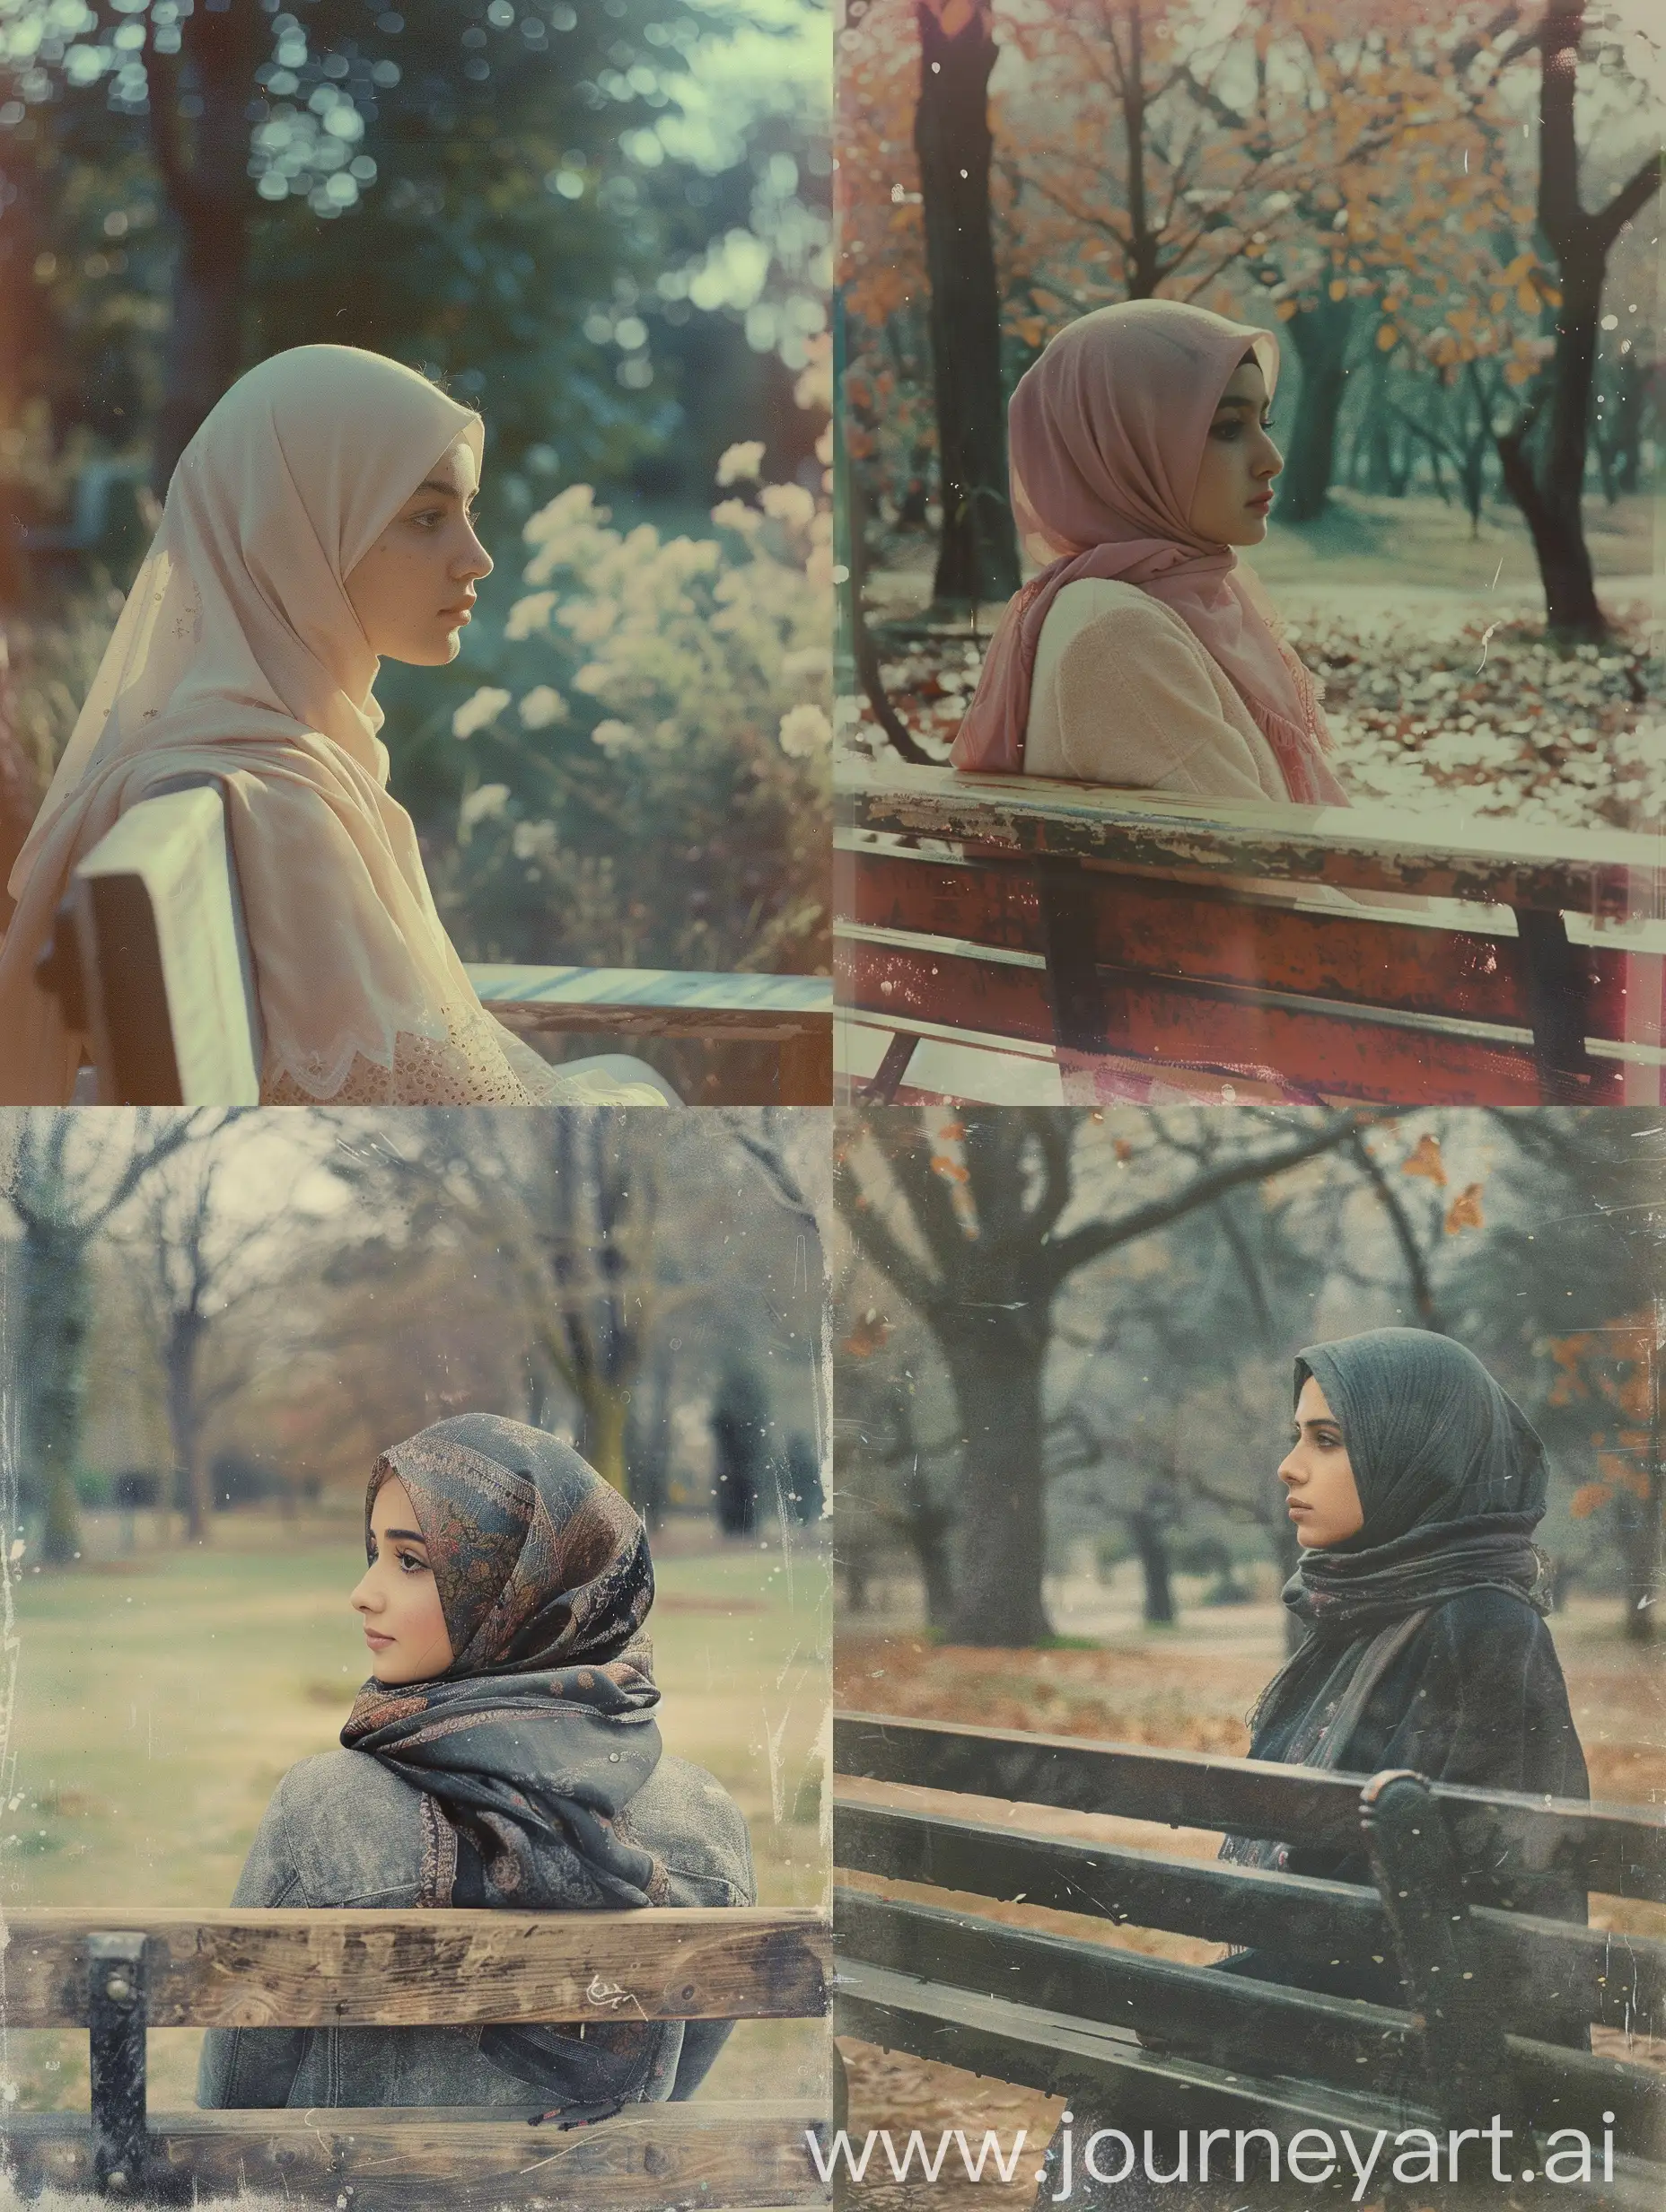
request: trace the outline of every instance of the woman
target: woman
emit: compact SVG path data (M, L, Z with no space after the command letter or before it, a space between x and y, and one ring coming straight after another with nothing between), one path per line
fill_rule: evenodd
M538 1429L472 1413L440 1421L383 1455L371 1476L366 1508L367 1572L352 1593L374 1666L342 1732L342 1749L302 1760L285 1775L265 1814L232 1900L236 1907L496 1907L552 1911L754 1902L747 1830L735 1806L710 1775L662 1751L645 1621L654 1590L644 1529L627 1503L570 1448ZM730 2023L600 2023L582 2026L209 2031L202 2055L197 2099L203 2106L512 2105L574 2117L691 2094L729 2032Z
M69 1101L83 1047L33 972L74 868L127 809L182 780L217 780L225 800L265 1032L261 1096L266 1103L521 1103L570 1099L664 1103L659 1091L559 1075L485 1012L435 911L410 819L387 791L389 759L373 689L381 656L437 666L454 657L480 581L493 566L471 525L484 442L480 418L400 364L354 348L317 345L278 354L249 373L220 400L188 447L171 481L163 515L9 886L19 905L0 950L0 1104Z
M1588 1776L1556 1649L1543 1618L1540 1561L1530 1535L1545 1512L1548 1473L1543 1445L1525 1416L1472 1353L1444 1335L1393 1327L1307 1347L1295 1361L1295 1442L1277 1470L1302 1556L1283 1597L1309 1634L1265 1690L1251 1716L1250 1757L1359 1774L1410 1769L1434 1782L1586 1800ZM1365 1953L1321 1963L1255 1948L1223 1959L1217 1970L1404 2009L1407 1999L1390 1959ZM1511 1868L1471 1874L1465 1887L1470 1904L1501 1905L1584 1924L1587 1895L1569 1875ZM1230 1838L1220 1856L1246 1865L1367 1885L1372 1879L1365 1852ZM1150 2206L1240 2202L1245 2191L1176 2191L1134 2178L1109 2190L1079 2181L1067 2201L1077 2212L1146 2212ZM1539 2039L1589 2049L1583 2016L1547 2012L1534 2030ZM1174 2144L1157 2131L1157 2171L1175 2171ZM1047 2203L1060 2185L1049 2177L1036 2201ZM1056 2175L1060 2154L1056 2137L1046 2172ZM1090 2131L1077 2113L1075 2142ZM1422 2085L1399 2085L1416 2100Z
M1027 552L1044 566L1007 606L950 757L962 771L1017 771L1216 800L1346 804L1314 680L1288 646L1265 593L1233 549L1262 541L1282 460L1267 427L1279 353L1273 335L1179 302L1145 299L1093 312L1060 331L1019 382L1008 414L1013 503Z

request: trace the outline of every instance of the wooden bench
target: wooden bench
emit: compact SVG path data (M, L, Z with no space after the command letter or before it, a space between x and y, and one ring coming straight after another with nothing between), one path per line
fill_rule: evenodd
M261 1041L258 998L220 789L212 782L172 789L130 810L78 866L40 973L65 1005L70 1023L90 1037L101 1104L241 1104L258 1101ZM469 970L484 1003L519 1034L576 1031L621 1043L649 1036L706 1040L719 1047L767 1047L776 1099L785 1104L827 1103L831 1094L831 982L825 978L490 965Z
M676 2204L795 2206L826 2201L806 2138L827 2120L815 2097L636 2104L584 2125L539 2125L501 2108L209 2111L146 2116L145 2034L147 2027L393 2027L499 2023L820 2018L827 2011L827 1916L809 1909L662 1909L574 1914L456 1911L36 1908L8 1911L4 1992L6 2031L84 2025L90 2033L91 2113L4 2111L0 2137L20 2190L92 2188L125 2203L192 2203L194 2193L269 2190L288 2200L366 2212L405 2212L429 2201L458 2208L574 2207L627 2212Z
M837 994L855 1093L876 1102L942 1091L922 1070L921 1043L1101 1058L1176 1080L1271 1084L1299 1098L1501 1104L1660 1100L1666 874L1657 839L1392 814L1385 810L1207 804L1023 777L977 777L903 766L841 771L836 795ZM1422 894L1422 908L1346 904L1336 892ZM877 1069L858 1066L850 1047L863 1027L887 1039Z
M1559 2186L1556 2200L1659 2208L1666 2183L1666 2077L1655 2069L1538 2041L1549 2009L1647 2035L1666 2029L1666 1944L1465 1902L1465 1870L1566 1870L1594 1892L1666 1901L1666 1813L1443 1786L1400 1773L1367 1778L1235 1759L849 1713L836 1716L834 1855L837 1867L927 1890L901 1898L842 1883L835 1889L836 2032L1063 2097L1077 2112L1127 2110L1150 2127L1271 2129L1283 2143L1302 2127L1349 2128L1364 2146L1376 2129L1470 2127L1497 2112L1517 2129L1517 2163L1541 2168L1543 2136L1558 2128L1584 2129L1600 2155L1605 2112L1614 2115L1615 2181L1592 2198ZM1059 1835L1022 1817L1024 1805L1368 1851L1375 1888L1188 1858ZM1095 1940L1087 1922L1170 1931L1323 1963L1342 1954L1392 1958L1412 1995L1406 2011L1152 1958ZM967 1910L967 1893L1080 1917L1083 1935L1061 1935ZM855 1778L1005 1801L965 1811L850 1784ZM1522 2139L1530 2123L1542 2140L1537 2158Z

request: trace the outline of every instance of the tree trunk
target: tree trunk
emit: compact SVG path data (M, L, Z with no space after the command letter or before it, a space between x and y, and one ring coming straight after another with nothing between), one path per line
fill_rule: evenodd
M1348 375L1347 356L1357 303L1350 298L1334 302L1327 297L1293 317L1286 327L1302 369L1300 398L1277 505L1279 519L1301 524L1316 521L1326 512L1333 476L1337 424Z
M942 505L942 527L934 594L935 607L947 610L1009 597L1019 586L1018 550L1007 489L999 303L990 214L989 180L992 139L987 112L987 82L997 53L986 5L975 5L965 26L948 37L928 0L916 6L923 60L914 136L921 181Z
M584 1456L595 1471L628 1499L632 1497L626 1455L626 1437L630 1400L630 1391L594 1377L586 1388L583 1400Z
M23 1355L20 1364L23 1399L23 1462L45 1506L43 1563L64 1566L78 1556L81 1543L75 1478L85 1391L85 1359L92 1306L84 1240L73 1233L57 1234L51 1227L31 1224L26 1233L22 1256Z
M1146 1504L1130 1516L1130 1525L1144 1578L1144 1621L1147 1627L1173 1625L1176 1620L1165 1521L1162 1513Z
M249 253L249 104L255 89L252 76L267 35L259 0L209 0L188 15L181 27L180 71L156 69L152 84L152 141L179 233L163 383L152 461L152 488L162 498L180 455L203 420L241 370ZM201 105L187 163L179 103L182 79Z
M206 1324L201 1315L189 1312L175 1316L169 1330L165 1358L167 1407L179 1497L184 1500L187 1542L206 1543L212 1532L212 1501L209 1473L200 1453L201 1425L197 1398L197 1368Z
M1048 1337L1005 1312L969 1315L949 1335L941 1336L963 1426L960 1519L963 1534L951 1633L957 1644L1008 1649L1033 1646L1051 1634L1041 1598L1045 1550L1042 1379Z

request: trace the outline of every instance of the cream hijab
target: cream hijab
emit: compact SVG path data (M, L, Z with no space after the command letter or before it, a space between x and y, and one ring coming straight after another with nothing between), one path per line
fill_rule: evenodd
M368 351L312 345L274 356L243 376L216 405L184 452L169 488L161 527L134 584L42 809L10 879L18 907L0 952L0 1103L63 1102L70 1099L83 1040L65 1029L56 999L36 988L33 970L75 866L124 812L171 778L209 774L224 790L267 1037L266 1084L287 1074L311 1098L334 1096L357 1056L390 1069L399 1035L445 1042L487 1019L434 906L410 819L386 790L389 763L373 689L379 664L346 595L344 580L460 434L481 458L481 420L413 371Z

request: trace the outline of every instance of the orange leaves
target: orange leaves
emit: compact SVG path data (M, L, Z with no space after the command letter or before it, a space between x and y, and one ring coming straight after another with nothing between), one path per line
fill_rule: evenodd
M1425 1178L1440 1187L1445 1187L1447 1181L1439 1138L1426 1132L1421 1136L1414 1151L1402 1164L1401 1172L1407 1176Z
M1582 1485L1574 1493L1570 1502L1570 1513L1574 1519L1587 1519L1605 1503L1610 1495L1608 1485L1600 1481Z
M969 1178L966 1167L945 1154L935 1154L932 1159L930 1164L932 1172L947 1181L959 1184L965 1184Z
M1389 352L1400 343L1400 333L1395 323L1385 321L1379 326L1376 338L1376 344L1379 351Z
M1475 1182L1467 1186L1451 1205L1445 1216L1444 1230L1448 1235L1459 1234L1466 1228L1480 1229L1485 1225L1481 1200L1482 1183Z
M861 1315L848 1337L843 1341L840 1349L850 1357L859 1359L872 1356L884 1348L892 1332L889 1320L876 1309L870 1308Z

